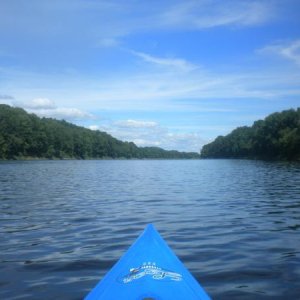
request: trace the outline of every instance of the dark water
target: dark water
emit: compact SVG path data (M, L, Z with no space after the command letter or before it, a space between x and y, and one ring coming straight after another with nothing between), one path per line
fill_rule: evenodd
M179 161L64 161L0 162L0 299L81 299L110 268L141 232L147 223L152 222L176 253L214 299L300 299L300 164L229 160Z

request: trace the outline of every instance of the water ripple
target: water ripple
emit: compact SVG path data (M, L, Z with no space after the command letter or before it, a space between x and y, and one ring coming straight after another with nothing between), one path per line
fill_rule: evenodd
M235 160L173 161L60 161L0 162L0 299L81 299L90 290L132 243L148 222L154 223L168 243L214 299L297 299L300 294L299 236L300 226L300 164Z

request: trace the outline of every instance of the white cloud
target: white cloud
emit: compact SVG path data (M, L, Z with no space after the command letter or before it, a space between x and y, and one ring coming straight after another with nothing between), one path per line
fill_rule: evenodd
M31 111L41 116L48 117L59 119L72 120L81 120L92 119L94 118L92 114L83 111L76 108L56 108L52 109L41 109L37 110L35 109Z
M223 111L227 109L225 100L223 106L218 108L207 105L203 106L204 100L215 99L273 99L300 95L299 85L300 77L299 71L288 68L274 70L275 66L266 68L254 67L250 70L246 68L242 70L228 70L224 73L217 70L209 70L203 67L195 69L187 74L179 68L171 68L167 65L160 65L153 63L149 69L143 59L144 64L140 64L138 70L133 69L123 73L114 73L110 75L101 75L85 77L80 75L72 76L68 74L43 74L0 68L2 74L6 81L2 82L2 88L9 93L12 85L16 87L13 93L16 99L22 99L22 107L41 107L45 105L52 108L55 104L48 99L56 99L61 103L59 107L71 109L75 102L77 109L83 112L88 111L102 110L179 111L197 111L202 112L206 110ZM67 114L73 114L80 118L80 113L74 111ZM27 102L23 99L39 99ZM82 113L81 117L88 117L87 113ZM38 95L47 95L41 99ZM63 114L58 111L59 116ZM39 89L34 88L39 85Z
M97 42L97 46L99 47L108 48L112 47L116 47L120 45L120 41L118 39L111 37L107 37L109 38L102 38Z
M91 129L104 131L121 140L133 142L138 146L142 147L149 146L156 146L168 150L190 151L199 152L200 149L207 141L197 133L172 132L166 127L162 126L158 123L153 121L129 120L125 121L120 121L116 121L108 124L92 125L88 127Z
M155 70L141 75L135 74L129 74L125 77L117 77L101 83L101 87L95 90L93 105L103 109L124 110L160 110L164 111L169 110L176 111L180 110L191 111L199 111L208 110L212 107L204 107L199 100L218 99L269 99L287 96L299 96L299 85L300 75L291 70L276 72L272 70L255 71L229 72L225 74L206 71L202 69L191 73L187 76L180 71L172 71L174 72ZM214 111L224 111L224 107L213 108Z
M300 39L298 39L291 42L281 42L273 44L274 45L267 46L259 50L258 49L258 53L265 54L273 54L289 60L295 63L299 66L300 66Z
M162 147L170 150L173 149L177 149L181 151L190 151L199 152L203 145L207 143L207 141L202 138L198 133L167 133L169 134L165 135L161 143Z
M183 59L175 58L163 58L152 56L148 54L140 52L132 51L131 52L131 53L141 58L145 61L159 66L176 68L180 69L184 71L190 71L195 69L198 68L198 67Z
M36 98L29 101L20 102L22 101L14 101L14 106L22 107L23 108L30 112L37 114L38 116L56 118L56 119L75 120L81 120L92 119L95 117L91 114L76 108L57 107L54 101L47 98Z
M137 145L142 147L149 146L155 146L160 147L167 150L174 150L190 152L199 152L202 146L207 143L199 134L195 133L171 133L165 128L161 128L155 132L151 131L149 132L145 131L140 133L134 132L135 133L128 132L119 136L120 139L133 141Z
M127 120L123 121L118 121L114 123L119 127L128 128L153 128L158 126L158 123L152 121L148 121L132 120Z
M0 94L0 100L14 100L14 97L10 95L4 94Z
M46 110L48 109L53 110L51 109L56 109L56 105L55 105L54 101L47 98L36 98L29 101L23 102L15 101L15 105L18 106L20 106L26 109L33 109L38 110L42 109Z
M114 46L118 43L114 39L142 32L156 32L160 30L196 30L221 26L252 26L269 21L275 13L273 9L274 1L220 0L191 0L157 1L153 4L147 1L138 1L132 0L124 1L114 0L108 1L63 0L59 1L27 1L27 11L21 10L22 6L15 5L7 1L0 1L0 8L2 12L0 20L0 31L5 32L38 36L44 36L46 31L48 39L64 40L66 36L73 32L82 40L88 41L93 40L101 46Z
M152 139L152 141L148 139L149 140L139 138L135 138L133 141L137 146L142 147L161 147L161 142L159 141L153 141Z
M91 125L87 127L90 129L96 131L96 130L100 130L100 126L98 125Z
M274 13L271 4L265 1L243 1L241 0L237 1L233 0L223 1L208 0L198 1L193 0L189 1L184 1L176 4L165 12L162 16L162 20L164 20L165 26L188 29L202 29L223 26L251 26L260 24L270 20Z
M0 94L0 104L12 105L12 104L15 100L16 99L12 96L7 94Z

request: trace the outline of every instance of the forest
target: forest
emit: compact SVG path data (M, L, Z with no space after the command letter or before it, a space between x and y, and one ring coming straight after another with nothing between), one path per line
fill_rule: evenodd
M190 159L199 158L199 153L187 152L169 151L156 147L138 147L132 142L124 142L119 140L104 132L91 130L83 127L77 126L71 123L50 118L41 118L22 109L3 104L0 104L0 159L4 160L9 159L26 159L30 158L63 159L91 159L120 158L131 159L129 158L146 159Z
M297 108L274 113L268 116L263 120L258 120L250 127L246 126L237 128L227 135L218 137L211 143L204 146L201 151L201 158L240 158L259 159L282 160L300 160L300 108Z

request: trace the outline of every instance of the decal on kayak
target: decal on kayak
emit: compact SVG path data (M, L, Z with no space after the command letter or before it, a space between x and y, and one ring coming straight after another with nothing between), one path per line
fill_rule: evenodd
M174 281L181 281L182 279L182 275L178 273L167 270L157 266L155 262L145 262L147 263L143 263L140 267L134 268L129 269L129 273L121 278L121 282L126 284L139 279L143 277L149 277L155 280Z

